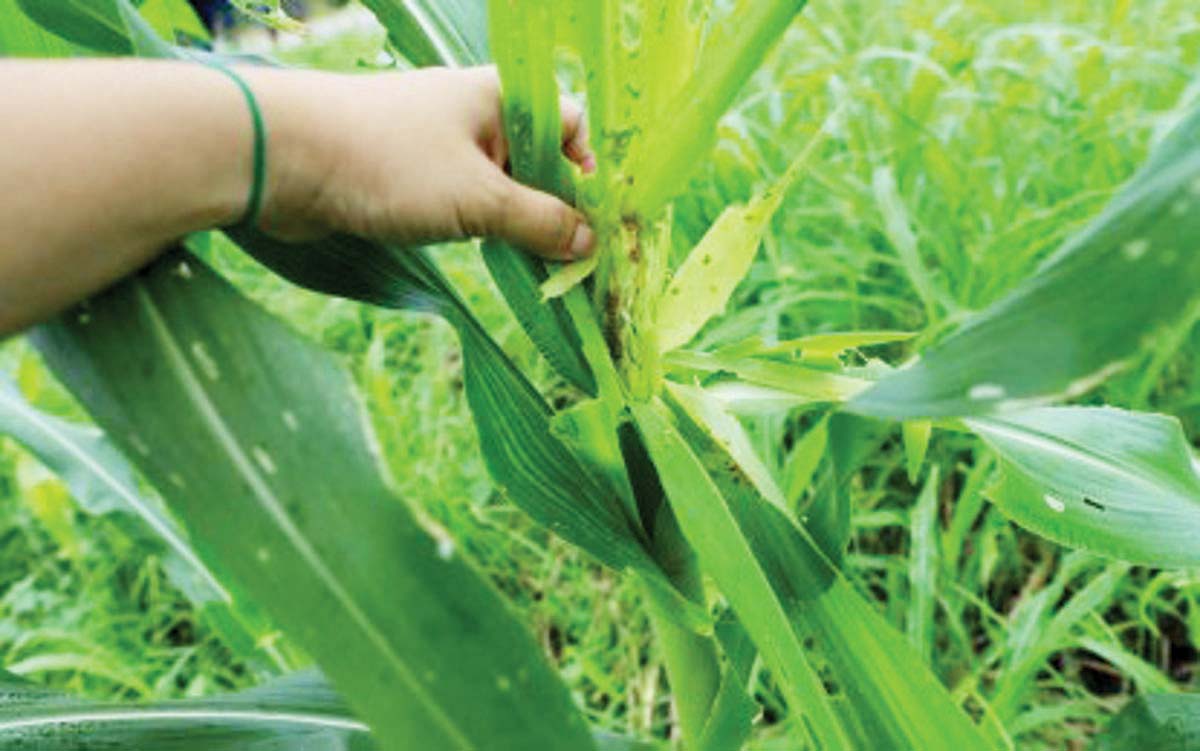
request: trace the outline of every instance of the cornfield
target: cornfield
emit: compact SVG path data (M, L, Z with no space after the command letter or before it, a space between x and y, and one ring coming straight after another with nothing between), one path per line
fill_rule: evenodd
M1185 75L1200 63L1200 19L1180 3L1113 3L1115 29L1179 10L1177 88L1142 166L1121 172L1130 132L1091 134L1076 185L1006 177L1007 161L1026 159L1020 128L1043 72L1001 59L1007 45L1074 45L1069 87L1089 106L1137 89L1130 49L1074 36L1063 19L967 40L961 18L1010 13L961 3L925 17L917 52L900 50L882 23L856 25L868 2L809 8L796 0L362 0L384 29L394 65L498 66L514 177L578 205L596 230L600 249L590 260L553 265L493 239L479 250L488 278L462 271L453 249L387 246L346 235L295 246L248 228L189 238L142 272L29 334L17 378L0 382L0 427L90 515L118 511L152 543L169 578L208 629L250 664L257 688L153 703L73 696L2 673L0 748L595 750L1173 748L1194 742L1200 703L1106 618L1119 587L1131 587L1129 620L1159 631L1156 596L1169 590L1194 635L1200 487L1186 393L1169 402L1198 310L1200 217L1200 113ZM532 632L484 544L452 534L403 475L427 471L392 459L403 424L387 373L395 340L376 333L352 372L331 341L302 333L247 290L248 260L229 261L231 242L315 305L349 306L346 321L422 321L452 335L476 440L451 461L481 461L490 480L486 503L519 510L532 547L585 562L642 631L666 700L638 714L599 703ZM222 56L196 42L194 15L183 0L0 0L0 55L128 55L199 61ZM1065 645L1081 645L1129 685L1130 702L1079 699L1062 670ZM561 156L560 96L585 100L598 170L584 176ZM1037 550L1023 583L989 587L989 576L1024 548ZM826 265L803 269L786 261L789 242L822 249ZM83 412L48 404L44 366ZM1052 91L1052 121L1075 122L1067 92ZM920 15L930 3L878 3L874 13ZM837 211L872 226L857 236L838 235ZM882 133L871 118L897 105L899 126ZM964 137L984 156L967 164L952 149ZM880 85L865 87L855 66L881 66ZM939 220L977 233L938 233ZM506 307L479 301L496 290Z

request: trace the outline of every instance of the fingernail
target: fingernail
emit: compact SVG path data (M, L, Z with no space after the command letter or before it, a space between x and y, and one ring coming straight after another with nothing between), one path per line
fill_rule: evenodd
M590 174L596 171L598 165L596 159L593 155L589 154L583 158L581 169L586 174Z
M581 222L577 227L573 236L570 248L570 253L572 258L580 258L588 256L595 243L595 234L589 226Z

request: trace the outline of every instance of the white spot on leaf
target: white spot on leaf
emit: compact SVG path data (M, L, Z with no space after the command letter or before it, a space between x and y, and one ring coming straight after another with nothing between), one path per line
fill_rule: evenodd
M193 357L206 377L213 381L219 380L221 376L219 367L202 341L194 341L191 346L191 350Z
M194 277L192 270L186 260L182 260L176 267L173 272L178 277L185 280L190 280Z
M1130 261L1136 261L1142 258L1151 248L1151 243L1145 239L1138 239L1126 243L1122 248L1122 253L1125 258Z
M269 549L265 547L259 547L256 552L256 557L259 562L265 564L271 560L271 554Z
M440 537L437 542L437 556L443 560L450 560L453 556L455 552L455 545L454 540L448 537Z
M252 451L255 460L262 469L268 474L273 475L277 473L277 468L271 455L263 447L255 446Z
M130 443L136 452L143 456L148 457L151 453L151 449L139 435L135 433L131 433L129 437Z
M290 410L284 410L281 416L283 421L287 428L293 432L297 432L299 429L299 421L295 414Z
M988 383L973 385L968 392L968 397L973 400L980 401L990 401L999 400L1005 398L1007 392L1004 387L998 384Z
M1066 506L1065 502L1053 495L1049 494L1044 494L1044 500L1047 506L1052 510L1058 513L1061 513L1065 511Z

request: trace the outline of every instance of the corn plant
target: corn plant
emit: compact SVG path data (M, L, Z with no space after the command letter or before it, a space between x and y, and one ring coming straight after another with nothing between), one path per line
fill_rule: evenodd
M367 0L400 52L416 65L499 65L515 177L577 202L598 232L595 260L555 269L495 240L482 248L488 268L514 315L575 398L554 410L491 336L438 268L435 253L341 236L296 248L247 229L230 233L240 246L278 274L321 293L443 317L460 336L466 389L488 471L506 498L546 528L641 585L672 687L678 742L688 751L734 750L751 740L759 665L788 703L789 749L1002 749L1014 746L1003 725L1011 695L948 689L929 667L933 611L914 606L905 634L892 627L843 572L852 511L844 487L889 421L899 422L915 476L934 430L974 433L1004 465L991 499L1016 522L1061 543L1134 563L1184 567L1200 563L1200 483L1181 429L1172 418L1098 407L1050 406L1083 393L1127 362L1146 336L1180 316L1200 278L1188 241L1200 231L1200 114L1186 119L1108 209L1015 290L902 367L846 365L847 350L907 338L892 331L820 334L793 341L750 340L712 351L692 346L699 332L725 309L787 193L825 137L825 129L748 203L727 207L693 249L678 248L671 207L717 139L717 125L805 4L797 0L477 1ZM106 440L38 415L11 388L0 392L0 424L77 487L112 486L208 583L225 629L260 635L267 617L313 657L322 670L249 695L159 708L92 706L14 685L0 714L0 743L13 748L35 736L40 748L77 748L84 728L92 740L168 748L295 748L544 749L638 748L640 742L592 733L562 683L490 586L393 491L347 376L327 353L292 333L180 246L142 273L31 334L39 352L105 431ZM190 59L205 55L165 42L184 6L152 0L39 0L1 0L4 51L13 54L125 54ZM810 504L798 510L755 449L738 414L763 407L821 414ZM599 163L594 175L578 175L560 156L559 74L578 70ZM123 456L156 488L173 518L142 501ZM936 499L931 482L914 510L914 528L932 530ZM897 192L885 173L875 187L884 200Z

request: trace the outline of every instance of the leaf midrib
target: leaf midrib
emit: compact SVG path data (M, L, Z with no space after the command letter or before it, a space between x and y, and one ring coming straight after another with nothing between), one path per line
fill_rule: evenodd
M139 516L165 540L167 544L193 566L226 604L232 603L232 596L216 579L212 573L199 559L191 548L166 524L154 514L136 494L131 493L101 465L67 437L62 435L39 413L26 405L5 390L0 389L0 399L21 414L49 439L61 447L99 478L104 484L121 497L132 507L138 511Z
M1172 491L1171 495L1186 495L1184 487L1172 479L1157 471L1153 473L1162 484L1149 479L1144 475L1129 470L1098 453L1076 443L1029 427L987 418L974 418L963 421L969 426L974 425L983 426L984 441L988 430L1005 437L1087 465L1094 469L1120 478L1146 490L1160 492L1165 488ZM1027 471L1023 462L1012 459L1005 459Z
M158 308L140 280L134 286L137 300L146 313L153 334L166 351L168 368L177 374L185 393L247 484L260 506L278 526L285 538L347 612L367 638L393 666L414 695L429 711L440 727L464 749L478 749L476 745L459 730L453 720L425 690L423 686L339 579L325 564L316 550L292 521L281 503L241 446L215 406L197 374L184 355Z
M369 728L364 724L353 719L294 712L272 712L249 710L189 709L131 710L127 709L81 710L8 720L0 720L0 734L66 725L136 723L171 721L233 722L238 721L268 725L287 724L324 729L369 733Z

